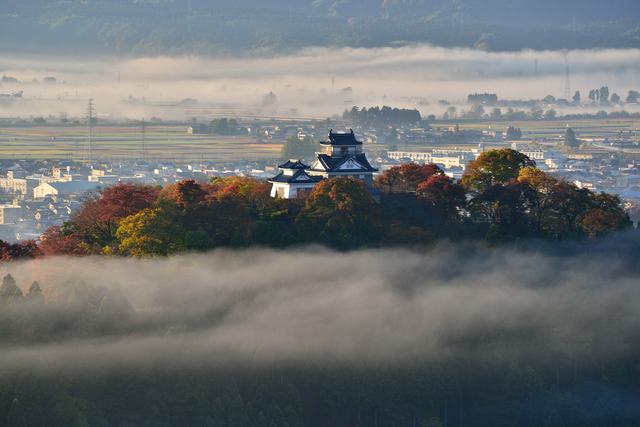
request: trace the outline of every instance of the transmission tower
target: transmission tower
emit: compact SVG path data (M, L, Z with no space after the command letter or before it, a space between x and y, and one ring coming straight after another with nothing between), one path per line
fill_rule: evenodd
M564 97L568 102L571 96L570 83L570 78L568 62L568 53L566 48L564 51L564 57L565 73L566 77L565 82Z
M93 123L94 111L92 103L93 99L89 99L87 110L87 136L84 153L83 159L83 163L88 166L93 163L93 148L94 150L93 142Z
M575 48L576 44L576 21L575 16L573 16L572 25L572 47Z
M145 161L148 161L148 152L146 142L146 123L143 117L141 124L141 159Z

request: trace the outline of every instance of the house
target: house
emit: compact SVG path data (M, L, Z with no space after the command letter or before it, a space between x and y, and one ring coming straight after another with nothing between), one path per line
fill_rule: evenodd
M25 217L26 213L25 207L18 205L17 200L15 200L10 204L0 204L0 224L4 225L7 224L13 224L17 222L21 219Z
M34 199L36 199L48 196L55 196L57 197L83 193L87 191L91 191L103 186L103 184L97 182L79 181L66 181L64 182L50 182L41 184L33 190L34 194Z

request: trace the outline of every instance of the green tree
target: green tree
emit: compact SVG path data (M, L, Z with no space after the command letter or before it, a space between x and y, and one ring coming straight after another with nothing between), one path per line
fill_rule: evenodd
M7 426L16 427L27 427L26 414L24 407L20 403L16 397L13 401L9 409L7 419Z
M537 120L541 119L543 114L543 110L542 108L538 106L535 106L531 108L529 114L530 118Z
M628 95L625 101L628 103L638 103L638 101L640 98L640 92L634 90L630 90L628 93Z
M457 110L455 106L449 106L447 109L445 114L446 114L448 119L456 119L457 117Z
M507 139L514 140L518 140L522 137L522 133L520 129L521 128L516 128L512 126L509 126L506 133Z
M215 119L210 122L209 129L211 134L220 135L230 135L231 131L228 120L225 117L220 119Z
M230 243L231 247L235 249L239 249L245 247L249 245L249 238L246 231L244 227L238 226L235 231Z
M392 126L389 130L385 137L387 142L387 143L391 144L393 142L391 141L396 141L398 138L398 134L396 128Z
M579 188L572 182L560 179L554 187L553 196L553 205L550 210L556 219L550 222L551 235L557 238L564 238L562 236L575 237L581 233L581 224L580 220L589 210L591 202L591 192L587 189L583 188Z
M174 201L167 201L158 207L141 210L138 214L125 218L121 223L116 234L120 242L119 250L125 254L138 257L159 256L166 256L186 249L187 235L181 224L181 214Z
M576 91L572 98L574 102L578 103L581 100L580 93L579 91Z
M503 239L502 235L499 228L497 224L492 223L484 239L487 241L488 246L493 247L497 246L502 243Z
M610 98L612 104L618 104L620 101L620 97L617 93L613 93L611 96L611 100Z
M319 144L315 143L308 135L301 139L296 136L291 136L286 139L281 151L281 157L284 159L298 159L308 157L313 157L319 148Z
M506 184L509 180L517 178L521 170L527 167L535 167L535 162L522 153L508 148L498 150L492 150L480 154L477 159L468 165L465 172L462 177L461 181L467 190L473 193L478 194L488 187L496 183Z
M228 414L227 418L229 427L247 427L247 416L245 410L243 401L239 394L237 395L231 404Z
M485 113L484 107L480 104L474 104L469 110L466 114L465 117L466 118L474 120L478 120L483 118Z
M33 303L44 303L44 297L42 294L41 288L38 282L37 281L33 281L26 296L26 300Z
M19 289L14 278L8 273L3 279L0 288L0 301L7 301Z
M98 313L121 319L127 317L133 312L133 308L127 299L118 282L113 282L110 286L108 292L101 301Z
M555 119L557 113L556 112L554 109L548 109L544 114L544 118L547 119Z
M564 139L564 145L571 148L578 147L580 146L580 142L576 137L574 132L571 128L567 128Z

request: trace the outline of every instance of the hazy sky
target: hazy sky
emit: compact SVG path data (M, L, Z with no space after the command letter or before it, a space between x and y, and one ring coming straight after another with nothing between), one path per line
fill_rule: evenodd
M565 81L564 55L559 51L533 51L489 53L471 49L450 49L421 45L396 48L357 49L305 48L296 55L262 59L229 59L213 60L189 57L177 58L149 58L125 60L67 58L62 60L57 57L2 56L0 73L17 78L24 83L3 85L0 90L3 94L23 90L26 100L0 109L2 116L58 115L63 111L71 117L83 115L88 98L93 98L100 115L139 118L152 115L181 118L200 114L210 117L217 114L213 107L243 107L255 114L287 114L294 108L299 116L327 117L353 105L361 106L390 105L394 107L418 108L423 115L432 114L441 115L445 109L437 101L463 102L469 93L496 92L500 99L540 99L550 94L558 98L564 97ZM584 101L590 89L608 86L611 93L618 93L624 99L629 90L640 90L640 49L569 51L568 56L571 93L580 90ZM198 99L197 111L172 111L148 105L152 103L177 103L186 98ZM270 91L277 95L275 105L261 106L262 96ZM147 106L121 103L131 95L138 100L146 99ZM56 77L57 84L30 84L34 78L41 82L44 77ZM341 94L341 89L351 87L353 93ZM627 106L627 110L634 111L635 106Z

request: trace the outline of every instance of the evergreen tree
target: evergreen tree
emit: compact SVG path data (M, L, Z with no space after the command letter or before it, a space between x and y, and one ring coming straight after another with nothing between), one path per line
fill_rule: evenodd
M277 426L282 426L285 422L284 416L278 404L273 400L269 407L267 419L269 420L270 424L273 424Z
M521 139L522 135L520 128L516 128L512 126L509 126L507 130L507 139L513 140L517 140Z
M248 246L248 238L246 230L242 227L238 226L232 239L230 243L231 248L235 249L239 249Z
M579 90L578 92L577 90L573 96L573 101L577 103L580 102L581 98Z
M17 398L14 399L8 412L7 419L7 426L16 427L27 427L26 415L24 409Z
M0 288L0 300L5 302L15 293L18 288L15 279L8 273L3 279Z
M26 296L27 301L31 303L44 303L44 297L42 294L41 288L38 282L34 281L31 285L29 289L29 291Z
M240 395L237 395L235 399L232 401L227 418L229 427L247 427L247 418L245 410L243 401Z
M279 246L281 240L282 234L279 226L276 221L272 220L269 225L267 232L267 242L271 247L275 247Z
M22 301L23 299L23 294L20 288L16 288L12 296L8 298L7 303L10 304L18 303Z
M210 414L209 416L210 405L209 401L205 397L204 393L200 393L194 415L194 425L199 426L206 425L207 421L211 419Z
M502 241L502 235L499 228L497 224L491 224L491 225L486 235L485 239L490 247L493 247L498 245L503 242Z
M226 412L221 398L217 397L213 403L212 410L212 414L213 422L216 427L225 425L226 421Z
M580 142L577 139L574 132L571 128L567 128L565 135L564 141L564 145L570 147L576 147L580 146Z

